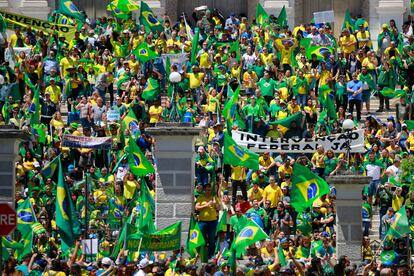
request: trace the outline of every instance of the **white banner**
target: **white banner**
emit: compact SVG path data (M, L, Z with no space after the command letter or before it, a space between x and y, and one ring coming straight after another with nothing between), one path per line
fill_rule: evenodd
M333 23L334 21L334 11L332 10L328 10L330 11L315 12L313 13L314 17L315 24L316 23Z
M364 130L360 129L355 131L316 138L280 138L276 139L268 137L264 137L254 134L245 132L235 131L232 132L232 137L237 144L255 152L272 152L276 153L280 152L303 153L314 153L319 145L323 146L325 150L332 149L335 153L346 152L348 149L348 143L350 143L350 152L358 152L360 153L365 152L364 143Z
M185 53L181 53L179 54L162 54L161 56L163 60L163 64L165 69L166 67L166 61L168 56L170 59L170 64L173 65L173 64L177 65L178 70L181 74L183 65L186 63L187 59L187 58Z

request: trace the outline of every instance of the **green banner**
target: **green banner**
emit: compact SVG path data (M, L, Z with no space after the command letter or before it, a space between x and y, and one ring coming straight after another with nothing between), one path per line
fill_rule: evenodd
M44 31L45 35L53 33L55 30L58 31L59 37L65 37L67 41L71 41L74 37L76 30L75 26L55 24L44 20L33 18L18 14L16 14L2 10L0 10L0 13L4 18L7 24L7 29L13 30L17 26L21 27L24 30L27 26L31 26L33 30Z
M126 246L127 249L133 251L138 251L140 240L142 239L140 251L149 251L153 252L158 251L170 251L179 249L181 244L181 221L178 222L165 228L165 229L149 234L136 233L128 236Z

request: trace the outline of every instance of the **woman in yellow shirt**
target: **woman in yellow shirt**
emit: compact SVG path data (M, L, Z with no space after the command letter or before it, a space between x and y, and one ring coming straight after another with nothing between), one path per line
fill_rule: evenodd
M57 130L62 130L65 125L64 120L63 122L61 114L58 110L52 117L52 120L50 122L51 126L53 127Z
M207 100L207 110L209 113L213 113L217 111L217 109L219 106L221 97L223 93L224 87L223 85L221 92L217 94L217 90L212 87L210 87L208 93L205 87L204 88L205 95Z
M131 173L127 173L124 179L124 192L123 194L125 199L130 200L132 199L136 189L140 189L140 186L137 180L135 179L133 174Z
M319 145L317 148L317 150L313 155L311 161L313 165L316 169L317 173L320 177L323 177L324 176L325 166L325 162L324 160L325 154L323 146Z
M163 109L162 106L161 106L159 101L156 101L149 109L150 123L154 124L160 122L162 111L163 113Z

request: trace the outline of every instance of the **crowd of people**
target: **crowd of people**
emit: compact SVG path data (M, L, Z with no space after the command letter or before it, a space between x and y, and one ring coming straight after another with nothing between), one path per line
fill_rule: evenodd
M22 142L16 167L16 210L29 198L37 220L46 231L33 236L32 251L23 256L16 250L7 247L8 256L3 255L4 266L3 275L311 275L410 275L412 241L409 237L387 240L387 232L401 207L405 207L411 230L414 226L414 192L411 172L414 150L414 129L407 120L411 118L412 88L414 81L414 52L413 25L409 20L399 29L394 20L384 23L374 48L367 21L353 17L350 28L344 28L339 37L335 37L330 24L310 23L294 27L272 15L263 21L231 14L226 20L217 10L195 11L191 19L162 17L162 30L152 31L133 18L102 17L82 23L73 20L78 29L73 40L17 26L7 38L3 33L0 75L0 126L10 126L30 132L30 140ZM156 157L151 153L157 141L146 132L146 127L169 121L181 121L202 129L195 146L194 214L205 240L205 260L188 258L184 248L173 252L129 252L123 248L114 254L123 222L131 212L139 213L139 206L130 205L142 185L147 185L155 198L155 174L148 174L143 181L131 172L125 158L127 140L133 138L148 160L156 166ZM330 192L314 201L310 209L298 213L291 205L292 172L294 163L302 164L324 179L346 170L372 177L372 182L362 190L363 205L361 215L363 224L362 261L351 264L349 257L336 255L336 188L330 184ZM279 138L314 138L343 132L342 123L347 119L354 120L356 129L364 129L366 153L339 154L320 146L313 154L264 152L259 158L259 171L240 166L231 166L223 162L224 133L239 130ZM56 157L60 159L82 232L69 252L62 251L56 220L57 172L48 176L44 170ZM270 238L248 246L244 255L238 256L235 271L226 253L235 237L249 220L253 220ZM111 150L62 147L62 138L65 134L90 137L112 137ZM401 106L407 111L403 118L390 116L385 122L375 116L389 109L391 97L401 98ZM373 250L369 240L373 210L380 213L380 250ZM98 255L84 255L80 240L98 238ZM160 54L187 54L187 59L181 64L165 64ZM158 56L143 63L136 51L143 43ZM139 122L135 129L123 128L122 123L131 111ZM238 89L240 93L230 119L223 110L229 100L233 99ZM302 114L300 122L292 121L289 125L271 124L298 113ZM370 101L379 97L379 111L370 110ZM180 80L173 84L168 77L173 72L181 74ZM153 97L143 97L143 93L158 84ZM217 230L218 219L225 215L226 227ZM23 233L15 232L14 239L20 241ZM390 91L403 90L400 94L386 94ZM16 53L17 48L31 49Z

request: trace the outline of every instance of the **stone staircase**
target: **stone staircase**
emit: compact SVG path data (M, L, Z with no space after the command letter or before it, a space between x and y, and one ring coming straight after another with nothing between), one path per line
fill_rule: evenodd
M369 235L371 242L376 241L381 242L379 235L380 217L379 212L379 208L373 208L372 226L369 233L371 235Z

